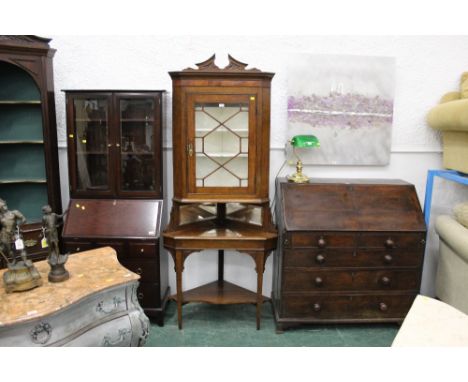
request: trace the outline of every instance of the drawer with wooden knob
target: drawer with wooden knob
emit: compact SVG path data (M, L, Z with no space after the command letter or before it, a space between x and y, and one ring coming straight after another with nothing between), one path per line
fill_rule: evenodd
M96 242L93 244L95 248L105 247L109 247L113 248L116 252L118 256L119 259L123 256L125 255L125 244L124 242L104 241L98 241L100 242Z
M331 249L303 248L301 249L285 249L284 254L283 266L288 267L317 267L321 268L328 267L416 267L421 265L424 253L420 250L416 250L404 249L396 251L389 251L382 249L359 249L355 250L351 249Z
M398 233L391 232L387 233L381 233L377 234L367 233L358 235L357 243L358 247L371 248L380 248L390 250L395 250L403 248L425 248L425 233Z
M283 288L285 292L290 291L342 291L387 290L419 290L420 276L419 271L414 269L394 270L344 270L340 271L336 270L325 269L315 270L317 269L295 270L288 269L284 271Z
M94 247L91 243L87 242L65 242L64 247L66 253L71 253L69 254L77 253L89 250L94 248Z
M283 243L285 247L292 248L310 247L325 248L347 248L355 246L355 235L351 233L341 233L299 232L291 233L290 238L285 238L286 242Z
M323 319L328 320L333 319L337 321L346 321L372 319L386 319L393 318L397 321L401 321L401 317L404 317L409 310L416 294L403 294L353 295L309 295L305 296L301 295L288 295L284 297L282 308L284 317L306 318L319 321Z
M159 247L154 243L134 242L130 242L129 245L129 257L132 258L151 258L155 259L157 256Z
M145 259L140 260L126 259L119 259L119 261L124 267L137 274L140 275L140 282L150 282L154 280L158 277L159 279L159 262Z

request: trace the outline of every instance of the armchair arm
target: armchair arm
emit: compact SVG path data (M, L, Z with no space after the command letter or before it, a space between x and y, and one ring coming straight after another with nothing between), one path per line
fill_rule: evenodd
M463 260L468 263L468 229L463 226L450 216L446 215L440 215L436 220L435 227L436 231L442 240L449 246L457 253L458 253Z
M431 109L427 116L427 122L432 128L443 131L463 131L468 132L468 99L460 99L440 104Z

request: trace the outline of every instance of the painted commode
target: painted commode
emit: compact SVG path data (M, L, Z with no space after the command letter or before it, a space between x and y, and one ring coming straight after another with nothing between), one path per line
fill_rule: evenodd
M149 330L149 321L139 304L136 295L139 276L123 267L118 263L115 251L109 246L69 256L67 266L71 279L60 283L48 283L47 278L49 267L46 261L35 263L44 281L43 287L21 293L6 294L4 288L0 288L0 346L144 346Z

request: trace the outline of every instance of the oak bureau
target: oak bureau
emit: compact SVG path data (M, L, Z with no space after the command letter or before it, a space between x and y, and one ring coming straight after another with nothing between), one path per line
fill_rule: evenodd
M343 179L315 179L307 184L288 183L283 179L277 179L276 216L280 236L279 247L274 257L273 290L273 303L277 328L280 332L291 325L313 323L402 322L420 288L422 268L425 245L426 229L423 216L414 186L401 180Z

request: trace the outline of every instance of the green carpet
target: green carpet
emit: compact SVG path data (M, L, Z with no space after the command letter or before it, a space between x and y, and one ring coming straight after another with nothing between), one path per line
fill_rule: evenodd
M188 304L183 307L183 330L178 330L176 306L175 302L170 302L167 307L165 317L165 325L160 327L152 323L146 346L155 347L176 347L180 346L191 347L295 347L379 347L390 346L399 329L398 325L394 324L354 325L309 325L287 330L282 334L276 334L272 311L270 303L265 303L262 312L261 330L257 331L255 327L255 305L230 305Z

